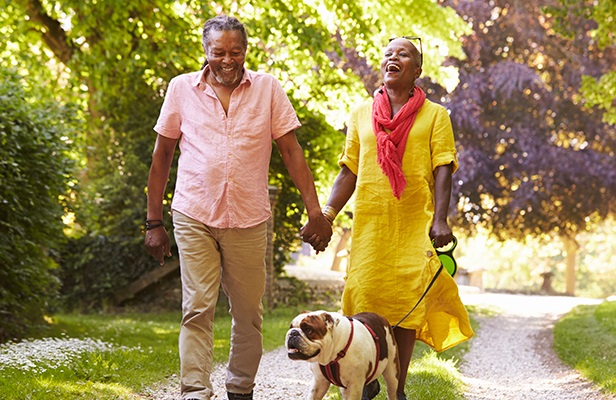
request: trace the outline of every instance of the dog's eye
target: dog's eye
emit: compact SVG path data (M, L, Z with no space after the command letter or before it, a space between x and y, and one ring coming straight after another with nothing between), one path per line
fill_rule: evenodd
M312 328L308 327L306 327L305 326L304 331L307 335L309 335L313 332Z

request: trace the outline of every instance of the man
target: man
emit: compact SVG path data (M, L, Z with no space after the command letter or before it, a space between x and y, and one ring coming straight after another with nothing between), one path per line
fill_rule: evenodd
M180 146L177 181L172 207L175 239L179 249L183 298L183 314L179 343L181 366L181 399L210 399L213 395L211 381L214 312L220 283L229 300L232 319L231 349L226 379L228 399L252 399L255 378L262 352L262 298L265 286L266 221L269 217L268 174L272 140L276 142L290 176L300 191L308 213L308 221L301 234L323 238L315 248L324 250L331 237L331 225L322 215L312 176L293 131L301 125L289 100L278 81L270 75L251 71L244 67L247 45L245 28L236 18L219 16L205 22L202 40L207 62L201 71L181 75L171 80L155 130L158 134L148 181L148 205L145 242L149 253L162 264L169 253L169 239L162 223L162 203L176 144Z

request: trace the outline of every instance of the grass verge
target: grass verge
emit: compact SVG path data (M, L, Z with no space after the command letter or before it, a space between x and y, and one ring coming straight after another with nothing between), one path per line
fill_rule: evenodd
M179 372L178 343L180 313L170 312L166 313L127 313L108 315L59 314L50 318L49 328L28 342L33 345L28 351L41 357L29 357L30 361L25 364L13 363L5 358L0 365L0 398L8 400L27 399L45 400L98 399L136 399L145 389ZM463 388L456 364L470 344L466 343L438 355L422 344L418 343L407 383L407 393L413 398L463 399ZM263 338L265 351L272 350L284 345L284 339L290 320L306 307L282 307L266 312L264 317ZM214 362L223 362L228 358L231 320L223 307L216 312ZM332 386L327 398L334 399L339 398L338 390ZM18 359L23 359L26 355L12 354ZM0 351L0 355L7 353L5 345ZM377 399L385 399L384 389ZM77 345L85 345L85 350L80 351ZM51 354L64 357L50 359ZM471 309L471 315L482 311ZM72 347L74 351L62 346Z
M602 390L616 395L616 301L611 302L604 302L598 305L584 305L576 307L556 324L554 330L554 346L558 355L565 363L579 371L582 375L596 383Z
M28 348L17 349L11 356L0 359L0 398L7 400L34 399L38 400L103 399L133 399L146 388L179 372L178 343L180 312L164 313L127 313L108 315L59 314L50 318L48 328L27 342ZM272 350L284 344L284 336L291 320L301 310L297 308L280 308L266 313L263 331L264 350ZM216 315L214 363L224 362L228 357L231 320L224 308L219 308ZM0 349L0 354L6 354L7 345Z

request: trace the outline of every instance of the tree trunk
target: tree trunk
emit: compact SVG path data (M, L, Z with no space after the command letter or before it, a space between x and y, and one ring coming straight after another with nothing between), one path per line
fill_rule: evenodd
M560 236L563 243L566 254L566 288L565 292L567 295L574 296L575 295L576 277L576 266L577 252L579 249L579 245L575 239L575 235L572 235L565 236Z
M348 242L351 237L351 229L347 228L343 228L343 232L337 245L335 251L334 257L332 262L331 271L340 271L340 267L342 259L347 255L341 253L346 250Z

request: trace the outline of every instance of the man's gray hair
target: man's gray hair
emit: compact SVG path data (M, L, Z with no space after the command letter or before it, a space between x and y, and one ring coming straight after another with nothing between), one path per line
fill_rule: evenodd
M247 49L248 44L246 31L244 25L236 18L225 15L220 15L215 17L208 20L204 25L202 37L202 43L204 50L207 50L210 37L210 33L212 30L221 31L227 31L236 30L241 32L243 39L243 43L244 49Z

